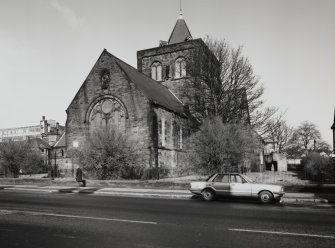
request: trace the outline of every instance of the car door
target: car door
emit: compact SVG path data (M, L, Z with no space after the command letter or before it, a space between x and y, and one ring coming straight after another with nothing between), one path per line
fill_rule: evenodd
M242 177L238 174L231 174L230 177L230 195L235 196L251 196L251 184L249 183Z
M230 189L229 179L229 175L227 174L218 174L212 181L211 183L212 189L213 187L217 195L229 195Z

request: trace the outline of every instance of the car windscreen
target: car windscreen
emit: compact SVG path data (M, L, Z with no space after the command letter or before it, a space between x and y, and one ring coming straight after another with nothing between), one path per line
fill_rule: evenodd
M246 181L250 183L254 183L254 181L248 177L244 175L243 176L243 177Z

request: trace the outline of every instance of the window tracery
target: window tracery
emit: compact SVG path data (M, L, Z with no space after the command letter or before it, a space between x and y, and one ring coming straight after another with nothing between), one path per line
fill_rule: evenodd
M181 58L176 59L175 64L175 77L176 79L184 77L186 77L186 62L184 58L180 57Z
M112 97L108 97L100 100L95 104L90 112L89 117L90 131L98 129L114 129L125 130L125 126L126 112L124 107L122 103L117 99Z
M154 62L151 66L151 78L157 81L162 81L162 67L160 63L161 62Z

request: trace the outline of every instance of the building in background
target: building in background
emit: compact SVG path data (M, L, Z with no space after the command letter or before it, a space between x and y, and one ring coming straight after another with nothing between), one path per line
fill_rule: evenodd
M67 154L65 138L65 131L60 138L58 140L52 147L50 151L50 162L49 164L53 171L58 173L66 171L68 173L66 174L74 175L74 169L72 161L72 158Z
M264 142L264 156L265 170L270 171L287 171L288 169L288 161L286 155L280 152L278 148L278 142L275 141L270 139L265 139Z
M51 161L52 151L54 148L54 146L64 133L65 127L60 125L54 120L46 120L44 115L41 120L39 125L26 126L20 127L0 129L0 142L4 142L9 141L18 142L29 141L33 149L39 150L43 159L45 165L51 165ZM10 176L9 171L4 168L0 167L0 174L6 176Z
M0 129L0 142L3 142L8 140L15 141L21 141L29 139L38 138L42 137L41 136L41 129L40 125L36 125L32 126L28 126L22 127L10 128Z
M19 127L0 129L0 143L8 140L15 141L22 141L30 139L41 138L48 142L51 147L58 139L62 134L66 127L59 125L59 123L54 120L46 120L44 115L41 120L39 125L36 125Z

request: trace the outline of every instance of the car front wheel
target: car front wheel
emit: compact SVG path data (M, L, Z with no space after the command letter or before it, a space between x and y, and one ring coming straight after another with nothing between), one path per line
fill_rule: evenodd
M259 198L262 203L267 204L272 202L273 200L273 196L270 192L266 191L262 191L259 195Z
M207 201L211 201L215 198L215 194L214 194L213 190L209 189L206 189L202 191L202 195L203 199Z

